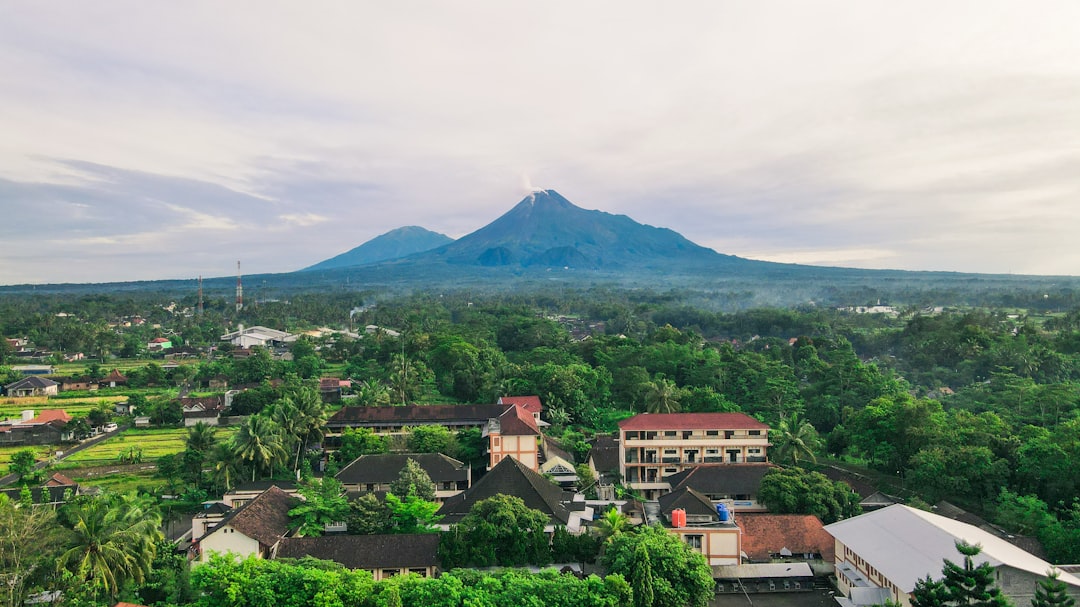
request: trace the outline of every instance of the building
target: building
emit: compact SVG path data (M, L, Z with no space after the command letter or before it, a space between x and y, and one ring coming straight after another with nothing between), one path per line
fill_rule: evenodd
M499 415L489 419L483 430L483 437L487 438L488 470L493 469L504 457L513 457L535 471L539 469L539 442L541 434L535 418L523 405L510 405Z
M10 397L22 397L53 396L58 394L59 390L59 384L53 380L35 375L31 375L23 378L4 387L6 395Z
M994 568L996 583L1014 605L1028 605L1033 597L1037 584L1053 568L1051 564L992 534L971 525L932 513L898 504L825 526L825 530L834 537L835 565L838 588L845 598L843 605L869 605L891 600L905 607L910 606L910 595L919 580L928 577L941 580L944 559L962 565L964 556L956 550L957 541L981 546L982 550L974 559L977 564L988 563ZM1059 579L1066 584L1070 596L1080 599L1080 578L1062 571Z
M319 537L290 537L283 540L277 550L275 558L301 558L306 556L336 562L350 569L360 569L370 571L376 581L403 574L415 574L424 577L435 577L440 569L437 553L440 534L393 534L389 535L330 535Z
M207 562L211 553L232 553L241 559L254 555L259 558L271 558L279 543L289 532L289 520L288 511L295 505L295 498L273 485L250 502L229 512L211 529L192 544L193 555L201 562Z
M770 463L754 463L737 465L715 464L707 464L686 469L665 479L674 491L682 487L689 487L706 496L714 502L725 502L735 512L762 512L768 510L757 501L757 493L764 475L778 466Z
M615 500L615 487L620 480L620 457L619 442L615 437L607 436L598 436L593 439L587 460L587 464L596 480L597 497L602 500Z
M572 533L579 533L583 528L582 522L592 520L594 510L586 504L582 495L562 489L515 458L509 457L503 459L490 471L473 484L469 490L446 500L437 512L442 518L439 525L444 529L461 521L469 512L476 502L501 494L519 497L529 507L543 512L550 519L545 531L553 532L556 526L563 526Z
M0 445L14 446L59 444L73 439L71 433L67 431L67 425L73 419L64 410L56 409L52 409L43 411L35 417L32 410L24 410L20 419L0 423Z
M744 560L754 563L809 561L818 561L829 564L829 570L834 561L834 538L826 531L822 522L815 515L789 514L739 513L737 523L743 531L742 538L742 548Z
M416 461L432 480L435 492L435 500L441 502L466 490L471 486L471 468L460 461L439 453L401 454L364 454L341 469L336 478L349 493L384 493L390 491L390 484L398 479L399 475L409 459Z
M201 422L207 425L214 426L219 425L221 413L226 409L225 398L218 396L211 397L185 398L180 399L185 427L191 427Z
M620 422L619 455L620 474L626 484L652 499L671 490L672 486L666 477L706 464L738 464L767 462L768 426L747 415L740 413L688 413L684 414L640 414Z
M675 535L705 556L710 566L737 565L741 563L741 529L735 524L734 517L722 506L716 506L705 496L689 488L684 488L664 495L657 501L658 509L653 511L654 504L646 504L646 522L653 523L657 517Z
M116 369L114 368L107 376L100 381L99 385L103 388L112 388L126 386L127 382L127 377L122 374Z
M255 346L270 348L278 346L283 346L296 340L297 336L289 333L261 326L256 326L245 328L241 325L238 330L221 336L220 340L229 342L234 346L241 348L249 348Z

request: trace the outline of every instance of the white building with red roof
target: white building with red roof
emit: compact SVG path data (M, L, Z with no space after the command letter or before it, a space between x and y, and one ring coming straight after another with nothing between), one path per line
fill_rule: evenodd
M505 457L512 457L534 471L539 470L539 448L540 432L537 421L531 412L520 404L511 404L502 414L489 420L483 431L483 436L488 438L489 471Z
M620 473L626 485L643 493L647 499L653 499L672 489L667 477L700 466L767 462L768 434L769 426L743 413L674 413L670 414L640 414L620 422L619 461Z

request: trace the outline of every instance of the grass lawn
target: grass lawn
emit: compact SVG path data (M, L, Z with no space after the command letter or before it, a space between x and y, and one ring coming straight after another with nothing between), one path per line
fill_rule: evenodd
M185 447L185 442L188 432L188 428L167 428L135 429L122 430L119 434L65 459L57 465L55 469L67 469L90 466L99 466L119 463L121 455L133 447L141 448L142 462L152 462L158 457L182 452ZM218 427L216 435L219 440L227 440L237 431L238 427Z

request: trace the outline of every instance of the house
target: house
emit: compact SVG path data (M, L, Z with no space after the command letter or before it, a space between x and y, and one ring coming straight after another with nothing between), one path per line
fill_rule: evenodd
M52 365L39 365L29 364L27 365L15 365L10 368L14 372L29 376L52 375L54 371ZM16 352L16 356L23 358L42 358L47 357L50 353L34 351L30 352L24 351Z
M436 513L442 517L440 525L444 530L461 521L476 502L501 494L520 497L527 507L542 511L549 519L548 532L553 532L556 526L565 526L572 534L582 531L582 521L592 520L594 510L586 505L582 495L565 491L522 462L512 457L508 457L499 461L491 470L472 485L467 491L447 499Z
M498 399L497 404L504 405L520 405L533 416L538 425L541 423L541 415L543 408L539 396L531 395L525 396L503 396Z
M440 569L437 553L440 534L395 534L390 535L330 535L319 537L290 537L283 540L277 549L276 558L302 558L306 556L335 562L351 569L360 569L370 571L376 581L401 574L415 574L425 577L435 577Z
M269 481L256 481L240 485L226 492L221 501L231 508L238 508L250 502L274 486L289 495L294 497L298 495L298 487L296 483L291 481L271 480Z
M69 478L59 473L53 473L41 486L30 489L32 503L36 505L45 505L58 506L63 504L72 498L80 494L80 485ZM0 494L4 494L11 500L17 502L22 499L22 487L0 490Z
M222 502L208 502L204 504L204 508L192 517L192 525L191 538L199 538L205 535L207 531L219 524L233 508Z
M535 405L495 404L472 405L409 405L389 407L345 406L333 414L326 423L330 445L344 428L367 428L380 435L406 434L412 426L439 425L455 432L473 428L481 429L488 443L485 450L491 468L507 455L525 462L533 471L539 468L539 446L541 422L536 421L539 415Z
M627 485L652 499L672 489L667 477L704 464L738 464L767 462L768 426L743 413L694 413L650 414L635 415L620 422L619 455L620 475Z
M770 463L750 463L738 465L714 464L703 465L684 470L665 479L674 491L682 487L689 487L706 496L714 502L724 502L735 512L760 512L768 510L757 501L757 493L764 475L778 466Z
M834 560L834 539L825 529L823 523L815 515L752 513L739 513L737 523L742 530L742 550L745 561L756 563L767 563L775 561L821 561L830 565L829 570Z
M112 388L126 386L128 379L116 369L114 368L107 376L100 380L99 386L103 388Z
M338 378L329 377L319 379L319 390L322 401L328 403L335 403L340 402L342 394L342 388L349 383Z
M150 352L160 352L172 348L172 342L167 338L159 337L153 339L147 343L147 350Z
M35 375L31 375L23 378L4 387L6 396L15 397L53 396L58 394L59 390L59 384L53 380Z
M336 476L348 492L371 492L384 493L390 490L390 484L396 480L409 459L416 461L432 480L435 491L435 501L442 502L468 489L471 485L471 468L460 461L438 453L398 454L364 454L346 465Z
M645 504L646 523L662 522L668 530L705 556L710 566L737 565L741 563L741 529L735 524L733 516L722 506L716 506L706 497L690 488L683 488L662 496L654 504Z
M221 554L232 553L242 559L253 555L259 558L270 558L279 544L289 531L289 520L288 511L295 505L295 498L276 486L272 486L251 501L229 512L221 521L193 543L191 550L199 562L206 562L214 551Z
M289 333L261 326L255 326L247 328L240 325L237 331L231 332L221 336L220 339L240 348L249 348L256 346L270 348L287 344L296 340L297 336Z
M735 593L745 596L751 593L790 592L808 592L814 589L814 572L807 563L762 563L754 564L713 566L713 577L715 581L715 589L718 594ZM796 604L803 601L794 598L784 601ZM808 604L815 602L812 598Z
M72 434L66 430L67 424L73 419L63 409L42 410L38 416L34 416L32 409L23 411L20 419L0 423L0 445L37 445L58 444L72 439Z
M95 391L99 389L98 381L92 378L85 376L80 377L62 378L59 379L59 391Z
M587 464L596 479L597 489L597 497L602 500L615 500L615 486L620 480L620 453L618 440L611 436L596 436L592 442L587 460Z
M556 456L547 459L540 467L539 472L548 477L562 488L567 489L576 487L579 480L574 465L562 457Z
M191 427L200 422L213 426L218 425L221 413L225 410L225 402L223 397L215 396L216 397L179 398L182 407L185 427Z
M879 604L888 599L906 607L910 606L910 595L918 581L928 576L940 580L944 559L960 565L965 557L955 549L957 541L981 546L981 551L974 559L976 564L989 563L994 570L996 583L1015 606L1030 604L1037 584L1053 568L1051 564L992 534L970 524L899 504L888 507L828 525L824 529L834 537L835 565L838 590L845 596L845 606ZM1070 596L1080 599L1080 578L1063 571L1059 579L1065 583Z

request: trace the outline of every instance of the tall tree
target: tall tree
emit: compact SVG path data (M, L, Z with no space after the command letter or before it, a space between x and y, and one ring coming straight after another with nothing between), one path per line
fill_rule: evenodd
M795 466L799 466L800 459L808 459L816 463L816 457L815 453L820 447L821 442L816 430L807 420L800 418L798 414L793 414L789 417L781 420L776 429L769 432L769 437L774 446L772 450L776 455L776 461L783 463L790 463Z
M69 530L66 551L58 557L57 566L69 570L87 586L114 598L126 581L141 583L149 573L158 542L162 539L161 526L161 514L151 499L130 494L117 496L102 496L73 504L64 510L62 518Z
M963 565L958 565L947 559L944 560L941 581L935 581L929 576L917 582L913 592L912 603L914 607L1010 607L1011 603L996 585L994 568L988 561L975 566L974 559L981 551L981 546L958 541L955 545L956 549L963 557Z
M299 493L304 500L289 511L290 526L303 536L321 536L327 524L345 521L349 513L349 507L343 486L334 477L325 477L307 482L300 487Z
M645 397L646 409L648 413L674 413L680 411L679 400L679 391L674 382L668 379L661 377L647 384Z
M608 545L602 560L611 572L620 574L631 580L644 568L643 558L647 558L652 573L650 586L653 594L652 605L676 607L685 606L704 607L713 595L713 584L712 571L703 555L660 526L647 526L634 533L618 534ZM645 581L641 580L634 586L635 593Z
M1036 588L1035 595L1031 602L1033 607L1074 607L1076 602L1074 599L1067 594L1067 585L1059 579L1059 571L1056 569L1048 573L1047 577L1039 582Z
M430 477L415 459L408 458L397 479L391 482L389 491L403 499L410 496L414 496L429 502L435 500L435 487Z
M35 507L12 500L6 495L0 494L0 587L4 592L2 604L6 607L15 607L23 604L29 589L30 581L42 572L52 567L59 547L57 534L59 530L55 523L55 510L45 507Z
M644 543L639 543L636 549L634 557L635 566L630 573L630 581L633 593L635 607L653 607L655 599L654 578L650 557Z
M233 439L233 451L236 456L251 466L253 482L258 472L262 471L267 473L272 472L274 465L282 462L287 456L281 444L281 432L279 426L268 417L261 415L255 415L246 419Z

